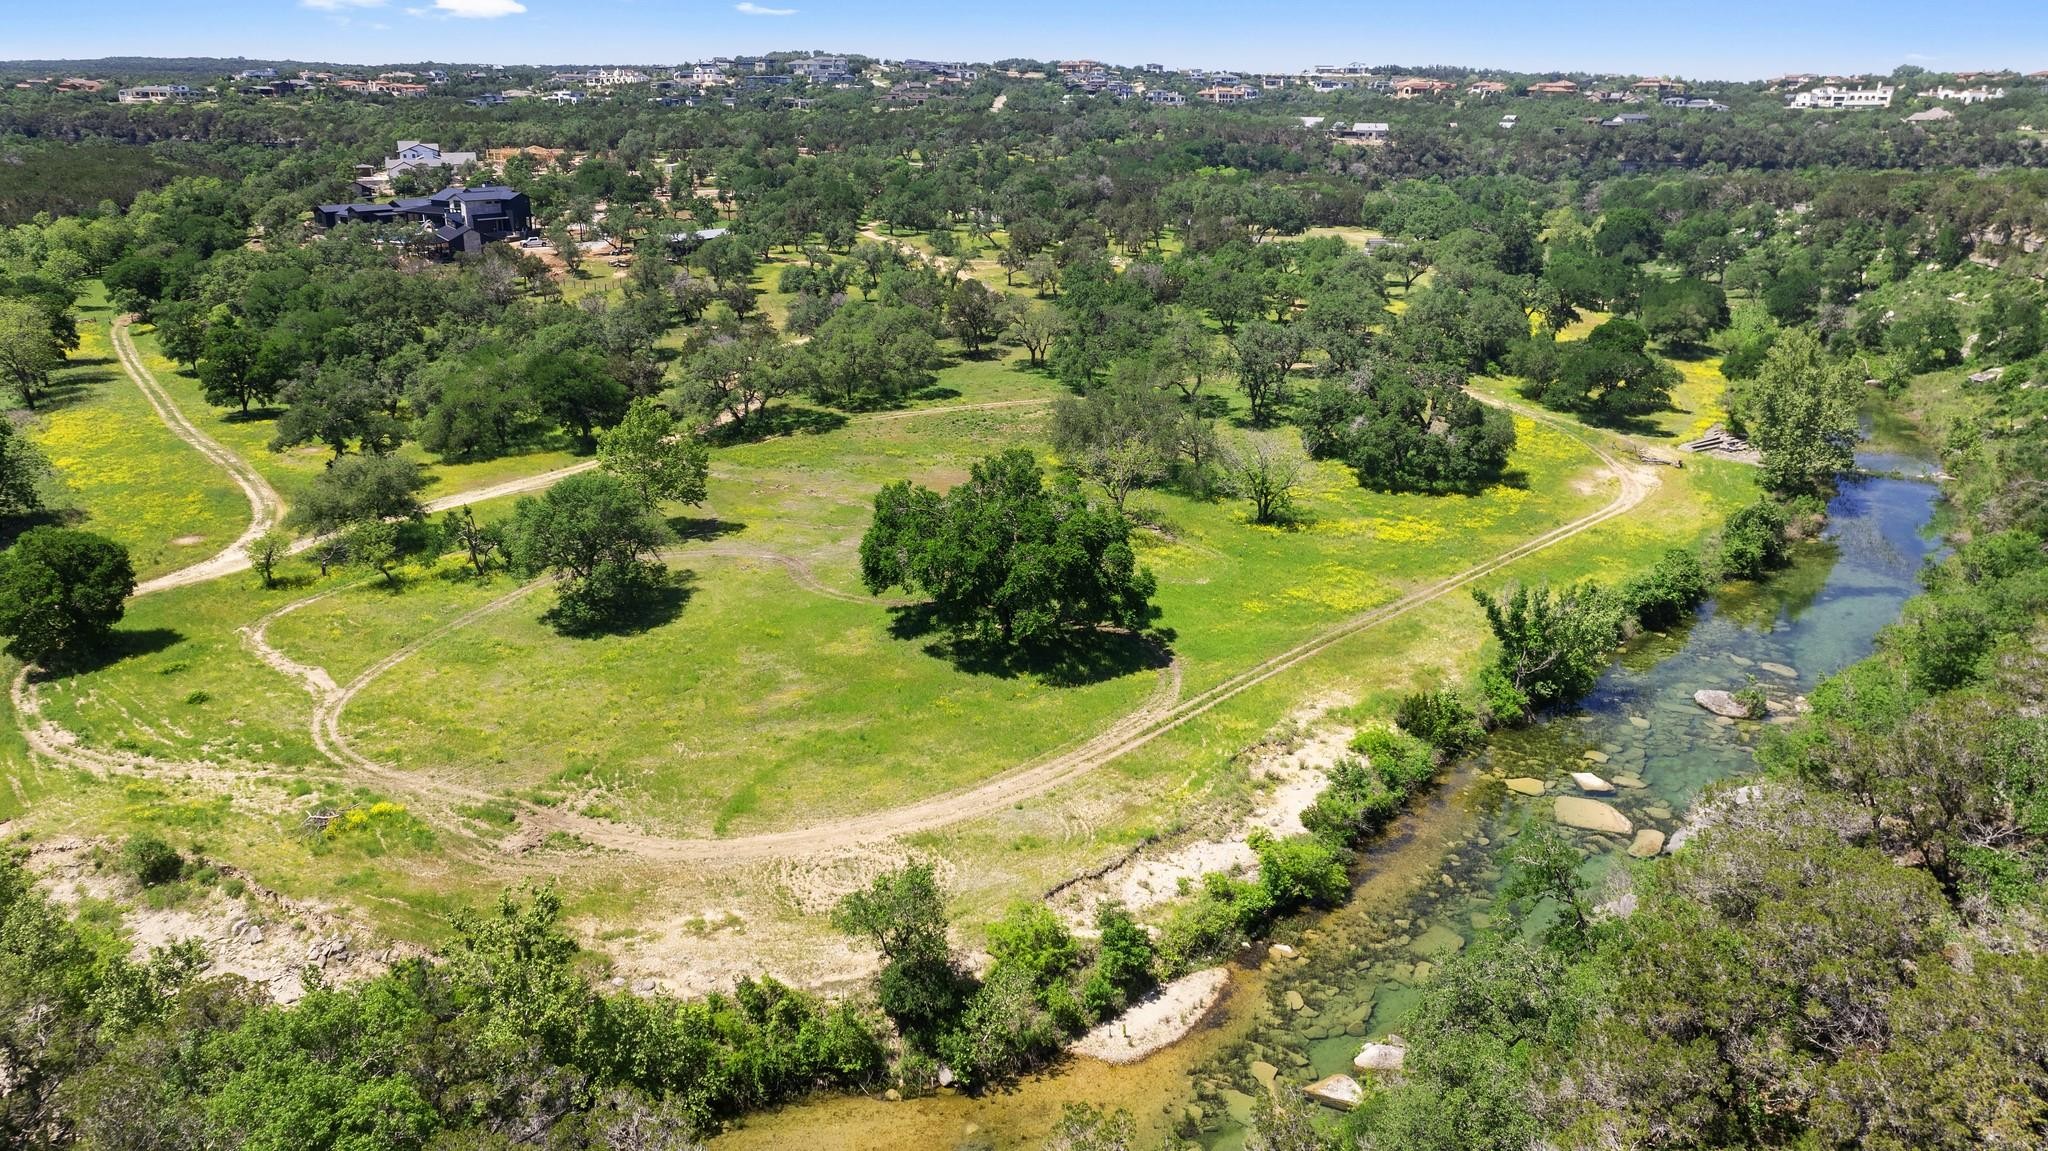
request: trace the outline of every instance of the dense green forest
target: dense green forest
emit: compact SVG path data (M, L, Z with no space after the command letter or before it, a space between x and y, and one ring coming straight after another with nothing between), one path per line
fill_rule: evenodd
M1518 436L1510 412L1467 386L1498 377L1528 404L1604 430L1653 432L1691 365L1718 356L1728 424L1759 451L1757 495L1695 550L1675 549L1626 582L1477 592L1494 641L1472 680L1403 699L1397 725L1365 729L1293 836L1257 839L1257 879L1210 873L1150 929L1115 907L1078 934L1036 901L1005 912L970 963L929 866L895 870L839 901L832 925L882 962L871 987L832 1002L763 978L703 1001L608 988L544 887L455 918L441 952L282 1007L181 944L134 960L124 940L53 905L21 859L0 862L0 1143L85 1148L686 1147L739 1115L814 1092L997 1088L1060 1058L1061 1044L1200 963L1233 955L1285 917L1346 900L1354 854L1486 734L1576 703L1628 636L1677 623L1723 581L1765 579L1819 523L1872 409L1940 436L1947 548L1876 654L1826 681L1807 716L1764 741L1755 779L1711 796L1681 851L1627 870L1627 890L1586 890L1571 843L1532 832L1515 847L1501 929L1439 970L1408 1023L1409 1067L1339 1122L1311 1122L1292 1100L1263 1107L1250 1145L1268 1148L1959 1148L2048 1142L2048 959L2042 955L2048 804L2048 293L2048 177L2026 121L2048 110L2032 89L1925 130L1888 115L1789 114L1762 86L1727 85L1725 116L1662 108L1628 130L1585 123L1580 102L1522 102L1513 133L1479 107L1288 93L1251 108L1154 109L991 76L919 109L881 108L868 93L819 93L815 106L674 107L631 94L578 106L466 107L464 86L418 102L237 97L143 107L40 91L0 93L0 381L33 413L80 345L76 306L97 288L145 322L219 409L276 416L274 451L317 446L329 462L292 502L318 562L391 572L408 555L562 577L549 621L568 634L631 631L676 587L655 557L674 537L658 503L697 504L717 450L899 407L930 393L942 368L1011 348L1066 389L1052 414L1053 475L1022 449L989 456L948 493L902 481L879 490L860 559L868 591L918 591L965 650L1034 667L1085 659L1109 632L1164 643L1127 496L1152 487L1244 502L1250 522L1284 532L1305 457L1339 462L1365 490L1453 497L1503 482ZM13 656L60 670L102 658L135 573L107 541L65 526L34 448L0 423L0 505L15 543L0 558L0 621ZM503 243L453 262L430 260L411 230L308 222L399 138L522 150L497 175L529 194L550 252L636 253L617 279ZM600 462L496 522L424 515L418 462L485 463L543 447ZM104 866L141 886L224 881L219 863L142 836L104 851ZM1392 119L1387 148L1350 148L1295 117ZM1076 1112L1061 1147L1123 1146L1118 1118ZM265 584L289 538L258 540Z

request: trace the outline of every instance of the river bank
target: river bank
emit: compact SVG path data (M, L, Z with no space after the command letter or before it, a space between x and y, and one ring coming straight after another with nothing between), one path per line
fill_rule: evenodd
M1396 1031L1436 965L1497 925L1495 902L1504 849L1532 820L1553 820L1558 796L1580 796L1568 773L1587 769L1625 785L1601 796L1637 830L1675 831L1702 789L1752 769L1751 749L1765 724L1718 719L1692 701L1699 689L1741 690L1753 681L1786 706L1826 676L1864 655L1915 589L1920 562L1936 548L1923 534L1933 516L1937 489L1923 482L1873 475L1849 480L1833 502L1826 536L1800 548L1794 566L1764 584L1725 586L1687 627L1634 640L1577 710L1496 737L1485 750L1454 769L1357 862L1355 896L1345 907L1281 924L1270 943L1236 959L1222 997L1188 1038L1140 1062L1118 1067L1081 1056L1010 1088L976 1097L947 1095L887 1104L856 1098L823 1098L751 1118L713 1144L719 1148L769 1148L797 1142L880 1151L908 1148L1035 1149L1070 1101L1127 1109L1137 1118L1143 1147L1187 1139L1213 1151L1241 1147L1252 1101L1263 1090L1296 1090L1325 1075L1348 1072L1361 1044ZM1633 834L1586 832L1586 875L1595 882L1627 858ZM1519 794L1504 785L1508 778L1540 780L1540 794ZM1912 469L1891 457L1868 469L1899 475Z

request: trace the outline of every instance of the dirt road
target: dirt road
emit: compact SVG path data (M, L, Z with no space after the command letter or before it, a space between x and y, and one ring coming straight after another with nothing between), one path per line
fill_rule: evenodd
M1415 589L1392 602L1350 618L1191 697L1182 699L1182 668L1177 658L1161 670L1159 685L1145 703L1087 739L975 785L893 809L779 832L713 839L664 836L559 808L522 807L521 820L532 832L564 831L600 847L659 861L733 863L829 851L932 830L999 811L1080 778L1361 632L1380 626L1514 563L1620 516L1638 506L1657 485L1653 470L1633 465L1565 421L1514 403L1482 396L1485 401L1566 430L1596 454L1620 485L1614 498L1600 509L1547 531L1445 579ZM523 585L387 655L346 685L339 685L322 669L300 663L269 645L264 632L275 619L333 594L333 590L284 606L243 630L245 640L267 665L301 682L315 696L314 743L331 760L397 792L457 805L491 798L483 791L377 762L353 750L340 727L341 711L371 682L434 642L546 586L544 579ZM38 754L90 770L106 770L118 757L88 749L42 716L26 673L14 683L14 700ZM118 327L115 346L168 425L242 481L248 465L192 427L153 384ZM865 598L827 586L800 559L764 550L716 545L683 549L678 555L756 559L780 564L807 592L865 602ZM587 463L436 500L434 509L542 488L593 465ZM230 555L256 533L254 527L244 540L211 561L162 578L179 587L248 567L246 554ZM1028 406L1046 401L1026 399L876 413L858 418L884 421L940 413ZM276 513L282 504L264 504L253 485L245 485L254 507ZM215 773L212 765L189 765Z
M121 316L112 325L112 344L122 366L168 429L227 473L249 500L252 521L246 530L224 550L207 560L138 584L134 594L138 596L210 580L251 567L247 550L250 542L281 524L286 506L271 485L246 461L194 426L139 358L127 331L134 316Z

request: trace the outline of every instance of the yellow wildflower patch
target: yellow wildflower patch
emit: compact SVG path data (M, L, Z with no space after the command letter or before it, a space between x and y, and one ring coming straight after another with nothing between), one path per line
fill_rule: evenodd
M1245 602L1242 606L1247 613L1259 614L1279 608L1308 607L1339 615L1355 614L1386 600L1388 592L1387 586L1356 568L1336 563L1322 563L1312 570L1305 581L1280 590L1273 595Z

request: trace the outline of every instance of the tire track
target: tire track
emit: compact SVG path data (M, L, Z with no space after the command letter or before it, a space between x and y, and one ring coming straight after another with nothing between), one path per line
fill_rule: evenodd
M1505 401L1479 398L1562 429L1599 457L1620 484L1615 498L1598 510L1551 529L1453 575L1411 591L1392 602L1353 617L1188 699L1180 700L1183 667L1177 658L1162 673L1160 685L1146 703L1080 744L978 784L893 809L790 830L719 839L684 839L651 833L557 809L535 809L524 818L536 831L566 831L598 846L662 862L714 863L752 861L786 855L823 853L868 842L925 832L997 811L1038 796L1100 768L1355 635L1388 622L1519 561L1635 509L1656 486L1649 470L1629 466L1603 445L1561 421Z
M195 426L142 362L127 331L135 316L125 315L113 321L111 341L125 372L141 391L167 429L227 473L247 497L251 511L251 523L241 535L218 554L206 560L138 584L133 595L139 596L207 581L251 567L247 549L255 539L281 524L286 507L274 487L243 459Z
M1621 488L1604 507L1532 537L1481 562L1331 627L1186 699L1181 698L1184 668L1176 656L1160 670L1159 684L1143 704L1087 739L975 785L883 811L782 831L719 839L669 837L567 811L522 804L521 820L531 832L564 831L597 846L661 862L747 862L791 854L819 853L936 829L997 811L1067 784L1145 745L1359 633L1380 626L1517 562L1635 509L1657 485L1648 469L1633 467L1573 425L1518 404L1474 393L1483 401L1560 429L1596 454ZM381 676L440 639L510 605L552 582L545 579L529 582L440 626L381 659L340 687L325 670L293 660L267 642L266 629L275 620L345 589L338 588L283 606L241 631L263 662L302 683L317 699L311 730L323 756L393 789L456 804L503 798L474 788L386 766L354 750L341 730L340 718L348 703ZM56 761L101 771L136 762L81 747L75 736L43 717L26 668L13 684L13 699L32 749ZM766 550L715 546L680 551L682 558L715 556L777 563L806 591L849 602L876 602L823 584L802 559ZM897 419L941 412L1024 406L1045 401L1017 400L874 414L867 419ZM148 763L217 773L211 765Z

